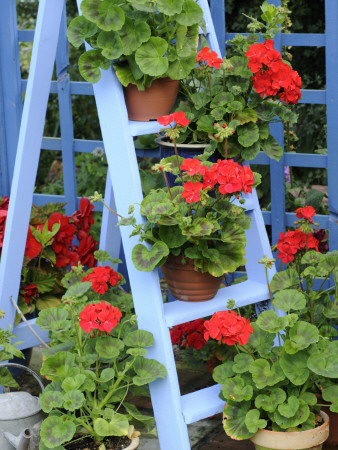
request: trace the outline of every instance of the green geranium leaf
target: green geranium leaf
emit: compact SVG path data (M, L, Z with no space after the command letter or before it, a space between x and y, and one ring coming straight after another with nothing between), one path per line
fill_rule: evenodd
M279 411L275 411L273 418L273 419L277 424L279 427L285 430L290 428L294 428L303 423L307 420L310 414L310 410L308 406L304 401L301 400L299 401L300 405L295 415L290 418L287 418L279 413Z
M160 238L170 249L173 248L177 248L183 246L183 244L187 241L187 237L183 235L182 234L178 225L174 225L176 226L161 226L159 230L159 234Z
M338 413L338 385L331 385L323 390L322 392L322 396L325 401L332 403L330 407L330 411Z
M168 0L158 0L157 3L158 10L166 15L171 16L178 14L182 11L184 0L170 0L168 3Z
M63 404L63 396L61 392L57 391L44 391L40 396L41 408L44 412L48 413L52 411L55 408L61 408Z
M78 47L82 44L85 39L94 35L98 30L96 25L87 19L83 15L75 18L71 21L67 30L67 37L69 41L73 46Z
M176 44L177 56L182 57L188 57L196 54L198 43L198 24L189 27L182 25L177 26L176 36L177 36L176 40ZM196 94L201 95L201 92Z
M301 260L301 263L304 264L316 264L320 262L324 257L324 255L314 250L308 250L303 256Z
M8 369L4 367L3 367L1 368L0 369L0 382L2 386L5 386L11 388L19 389L19 385L15 380ZM7 356L0 360L2 360L2 361L8 358L9 355L7 353Z
M176 21L180 24L182 25L189 26L196 24L197 24L202 20L203 16L203 12L202 10L197 3L193 0L185 0L181 12L175 16Z
M294 396L290 396L287 400L287 402L282 404L278 405L278 412L283 416L287 418L289 418L294 417L294 416L298 410L300 405L298 398Z
M122 41L118 32L114 31L101 31L98 36L97 43L98 46L103 49L101 53L105 58L113 60L119 58L123 53L123 46Z
M116 413L109 422L102 418L98 418L94 420L94 431L100 436L127 436L129 428L129 423L126 415Z
M81 4L81 10L84 17L93 22L101 29L105 31L116 31L121 29L124 23L125 19L125 15L123 9L113 3L109 0L103 0L99 2L94 2L91 0L84 0Z
M154 345L154 340L153 335L149 332L145 330L135 330L127 335L124 339L125 346L126 345L132 347L142 348L146 347L150 347Z
M242 149L241 154L242 158L243 158L246 160L251 160L255 158L258 154L260 150L260 145L259 141L256 141L252 146L245 148Z
M147 12L156 12L157 8L156 2L155 1L143 0L127 0L127 2L131 3L134 9L135 8L137 10Z
M160 191L151 192L151 193L145 197L141 203L140 210L141 215L148 217L151 213L154 206L155 206L162 201L167 199L166 193L162 190Z
M273 136L269 135L270 136L266 139L262 140L261 145L261 150L265 152L267 156L274 160L279 161L281 157L283 154L283 150L279 145L275 138Z
M284 289L277 292L274 297L274 305L280 310L284 312L289 312L292 310L301 310L306 307L306 299L305 295L301 292L295 289Z
M288 269L278 272L274 275L271 281L270 285L272 292L274 292L292 287L298 285L299 281L298 275L296 270L292 268L288 268Z
M323 315L328 318L331 319L337 319L338 317L338 305L334 303L331 303L331 300L327 307L323 309Z
M233 401L239 402L246 401L251 399L253 394L253 387L250 385L246 385L244 380L238 376L233 377L225 379L223 383L221 391L224 398L229 399Z
M215 132L214 125L214 119L209 115L204 115L200 117L197 122L197 128L199 131L203 131L209 133L213 133Z
M221 92L214 97L210 105L211 108L215 108L222 107L227 105L234 100L234 95L229 92Z
M256 123L257 121L257 114L255 110L250 108L247 108L241 111L237 111L234 115L234 118L239 121L240 125L243 125L250 122ZM260 126L259 131L261 134L261 128Z
M114 338L110 336L104 336L99 338L96 343L95 348L100 357L107 359L115 359L119 356L120 352L124 347L124 343L120 340L116 338Z
M210 94L209 94L206 92L197 92L199 93L194 93L191 95L191 99L193 103L195 108L198 110L204 107L210 100ZM209 116L204 116L207 117Z
M138 244L133 248L132 253L132 259L135 266L138 270L148 272L152 271L164 257L168 256L169 252L168 246L163 242L157 241L149 251L143 244Z
M270 394L260 394L256 397L255 402L256 409L257 408L261 408L265 411L270 412L274 412L277 408L277 406L285 401L286 397L286 392L279 388L273 388L275 389L271 389Z
M105 368L107 369L103 369L100 375L99 380L101 382L107 382L111 380L115 377L115 372L113 368Z
M102 55L100 50L89 50L82 54L79 58L79 70L82 77L87 81L91 83L95 83L99 81L101 77L101 69L106 70L110 67L110 61L108 60Z
M158 378L166 378L166 370L164 366L156 360L152 359L147 359L140 357L135 360L133 368L137 374L133 378L133 383L138 386L142 386L151 382Z
M237 127L238 141L243 147L249 147L253 146L254 143L258 141L259 137L259 129L257 125L253 123L248 123L244 125L238 128Z
M63 408L69 411L74 411L80 408L84 404L85 400L84 394L81 391L77 390L73 390L66 392L63 397L64 402L63 404Z
M256 385L258 389L262 389L268 386L272 386L285 379L285 376L279 364L280 363L275 363L270 367L269 361L262 359L256 359L250 364L249 370L252 375L253 380Z
M73 390L79 389L84 382L86 378L87 377L83 374L78 374L73 377L68 377L63 380L62 385L62 389L66 392Z
M72 420L68 420L57 416L49 416L42 422L41 427L40 435L43 442L48 448L54 448L58 446L71 440L75 433L76 429L76 425Z
M85 282L77 282L73 284L73 285L69 287L63 297L63 299L65 299L69 297L82 297L92 286L91 282L87 281Z
M144 357L147 356L148 351L146 349L140 348L129 348L126 352L126 353L136 357L136 356L140 356Z
M242 354L237 354L234 358L234 363L232 367L232 368L235 373L240 373L238 374L244 373L249 371L249 367L252 362L253 362L253 357L248 354L240 353Z
M144 20L139 20L133 21L128 18L126 18L123 28L119 32L123 48L123 55L130 55L138 49L140 45L148 41L151 35L151 31L149 26Z
M190 225L185 226L182 230L182 234L188 237L203 236L207 236L218 229L218 228L215 222L209 219L201 217L194 220L194 222Z
M256 322L257 325L263 330L274 334L284 329L288 324L288 320L287 316L283 316L279 317L275 311L268 310L263 312L262 312L259 316Z
M186 78L195 66L196 62L196 55L194 54L184 57L180 56L174 61L169 63L168 69L166 74L170 78L174 80L178 80Z
M267 425L267 421L263 419L260 419L260 413L257 409L253 409L248 411L245 418L245 424L250 432L255 433L260 429L265 429Z
M252 437L255 433L251 433L248 429L245 423L246 416L251 406L251 401L237 403L230 400L227 403L224 409L224 429L227 435L234 439L248 439Z
M300 394L299 398L309 405L312 406L316 405L317 403L317 398L314 393L308 392L304 392Z
M323 376L329 378L338 378L338 341L331 341L333 342L324 341L320 341L319 344L323 342L322 345L317 345L313 352L310 356L307 363L309 369L318 375Z
M39 312L39 316L36 320L36 324L43 330L52 331L50 330L56 331L63 328L68 328L68 312L61 308L53 307Z
M245 246L238 243L221 243L217 245L217 249L219 253L219 259L213 261L209 260L207 264L207 269L210 274L217 277L221 276L225 273L233 272L240 266L245 264L246 260L244 257L245 253Z
M269 124L267 123L259 123L259 129L260 139L267 139L269 136Z
M228 361L216 367L215 367L212 375L215 382L219 384L223 384L226 380L234 375L234 371L232 369L233 362L232 361Z
M79 372L79 368L75 364L75 355L69 352L61 351L57 353L45 359L45 360L40 371L41 375L47 376L49 378L54 381L61 381L68 377L72 377L76 376Z
M283 353L280 359L280 364L286 377L296 386L304 385L310 374L307 364L308 356L307 352L304 351L300 351L295 354L291 354Z
M303 321L298 321L290 330L289 335L289 339L286 340L284 344L285 351L290 354L293 354L308 347L310 345L319 341L319 332L317 327L313 325Z
M168 58L164 56L167 51L168 46L167 42L163 39L159 37L151 37L147 42L143 44L136 50L135 57L136 62L139 66L143 73L153 76L158 76L163 75L167 71L168 67Z
M248 345L253 349L257 351L262 358L268 357L274 344L275 334L262 330L256 323L252 323L253 332L250 336L248 341Z

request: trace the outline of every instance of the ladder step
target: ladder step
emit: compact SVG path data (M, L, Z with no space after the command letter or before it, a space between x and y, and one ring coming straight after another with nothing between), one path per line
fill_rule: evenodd
M234 285L220 289L215 297L211 300L203 302L187 302L178 300L163 304L166 323L168 327L180 324L200 318L211 316L215 311L226 310L226 305L229 299L234 299L237 306L241 307L250 304L269 299L269 293L266 284L262 284L248 279L247 281Z
M223 411L225 402L218 397L221 390L221 385L217 384L212 386L181 396L181 405L185 423L188 424L210 417Z
M41 345L41 343L38 339L27 326L23 321L16 326L13 327L13 334L17 336L17 341L22 342L17 347L21 349L29 348L34 346ZM47 343L49 340L48 331L42 330L35 323L35 319L27 320L36 333Z
M149 134L159 133L161 129L166 128L168 128L161 125L155 120L153 121L146 122L132 121L128 121L128 122L130 133L133 137L135 136L139 136Z

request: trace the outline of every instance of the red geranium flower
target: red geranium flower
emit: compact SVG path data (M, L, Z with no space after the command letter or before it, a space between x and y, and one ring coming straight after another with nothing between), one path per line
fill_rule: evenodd
M184 191L182 192L181 197L186 199L186 202L189 203L196 202L200 200L200 191L203 187L203 184L199 182L194 183L190 181L186 183L185 183L183 187L184 187Z
M94 223L93 215L93 211L94 207L87 198L82 197L79 204L79 210L72 214L71 218L73 219L74 223L78 230L90 231L91 227Z
M117 324L121 320L122 314L118 307L114 307L110 304L103 301L99 302L101 303L87 305L79 315L80 322L79 325L86 333L90 333L93 329L97 329L104 332L109 333Z
M92 268L96 264L96 260L94 256L94 253L97 249L98 242L87 232L83 230L80 230L77 235L79 241L79 245L73 248L76 253L78 254L81 264L88 267L88 268Z
M248 341L250 335L253 331L250 320L240 316L234 311L221 311L213 314L212 318L204 323L205 329L204 338L207 342L211 337L228 345L233 345L238 342L239 345L245 345Z
M173 119L177 125L179 125L183 127L187 126L189 124L189 120L186 117L184 112L182 111L178 111L180 112L174 112L173 115Z
M206 166L202 166L200 161L196 159L186 158L180 167L180 169L186 171L189 176L192 176L196 174L204 175L206 171Z
M30 259L32 259L38 256L42 249L42 245L34 238L29 225L28 231L26 244L25 251L25 256L29 258Z
M31 304L32 301L36 301L38 294L37 284L31 284L26 286L25 286L22 291L19 292L21 293L24 300L24 301L27 305Z
M165 126L169 125L173 120L173 114L169 114L171 115L166 115L162 116L157 119L158 123Z
M206 343L205 339L203 337L200 333L196 332L192 333L187 336L187 345L198 350L204 347Z
M310 223L314 223L313 222L312 218L316 213L315 209L311 206L304 206L306 207L296 209L295 211L296 215L297 218L302 219L304 218L306 220Z
M224 63L222 59L218 57L217 53L215 51L211 51L209 47L204 47L197 55L196 61L198 62L201 60L205 61L209 67L213 67L217 69L219 69L221 64Z
M102 267L104 266L94 267L93 271L86 276L82 278L82 282L89 281L92 283L92 288L96 293L103 294L108 290L108 281L114 287L123 277L108 266Z
M298 229L294 231L288 231L284 233L282 232L280 233L277 245L278 254L277 255L279 259L281 259L286 264L293 261L295 256L298 251L305 249L313 249L318 251L318 240L310 233L307 234Z

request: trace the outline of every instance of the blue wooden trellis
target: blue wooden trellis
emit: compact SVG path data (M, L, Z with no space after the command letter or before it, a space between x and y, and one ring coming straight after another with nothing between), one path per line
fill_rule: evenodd
M61 32L57 49L57 39L60 23L63 29L66 25L63 9L63 0L41 0L36 30L29 80L22 86L27 90L18 142L17 161L14 168L16 134L11 135L7 124L0 127L0 142L10 148L12 152L1 151L2 187L4 193L9 192L9 185L12 177L11 202L0 270L0 290L1 308L7 310L6 323L13 323L14 313L8 305L9 296L17 297L31 202L42 137L43 126L55 54L57 58L58 81L52 83L52 89L59 94L62 140L43 140L43 147L61 149L63 154L65 186L65 198L70 204L69 211L73 210L76 203L76 192L74 180L74 151L95 148L98 143L74 141L69 122L72 118L70 94L82 92L86 88L89 95L91 87L84 83L71 83L66 72L67 59L65 34ZM130 250L137 238L130 240L128 229L122 229L122 239L127 255L126 260L131 281L135 306L140 326L153 332L156 344L149 355L165 363L168 371L168 378L151 384L151 393L162 449L190 449L186 425L222 410L223 404L218 397L219 387L215 386L180 397L168 327L211 314L216 310L223 309L227 298L233 298L241 306L268 298L263 268L256 264L257 255L269 254L269 247L256 195L247 198L246 207L253 224L248 234L247 263L248 282L222 290L214 300L193 306L178 301L163 305L156 272L146 274L135 271L130 256ZM129 203L139 202L142 198L141 188L132 136L157 132L157 124L128 123L121 87L111 71L103 72L102 80L94 89L110 173L107 185L106 197L113 201L109 179L112 180L117 208L122 214L126 214ZM283 184L283 164L311 167L321 164L329 169L329 190L338 181L333 177L337 171L337 159L331 151L336 137L332 121L336 112L336 90L333 76L327 73L327 90L328 126L328 143L329 153L327 157L320 155L286 155L279 165L273 162L271 166L272 180L281 182L272 193L272 212L265 214L265 223L274 223L273 236L274 240L285 224L291 226L295 215L284 213L284 197L280 188ZM327 26L324 40L314 35L313 42L327 44L327 63L333 61L338 66L336 21L338 17L337 0L327 0ZM16 103L8 102L7 87L1 72L0 100L6 120L18 120L17 111L13 106L20 101L17 90L10 91ZM333 195L329 204L330 216L318 218L322 227L330 229L330 245L334 244L334 222L337 218L337 199ZM35 345L36 341L27 334L24 326L20 325L14 329L20 340L24 339L23 348ZM309 91L304 93L304 101L310 102L325 103L322 92ZM199 0L205 11L211 39L214 35L206 0ZM224 17L224 9L214 1L212 5L213 12ZM7 17L13 17L15 1L7 3ZM17 65L13 64L13 77L10 82L18 87ZM109 219L104 217L102 240L106 238ZM296 35L297 45L303 45L308 35ZM263 155L259 155L256 162L262 164L270 163ZM51 198L34 197L34 203L51 201ZM281 35L279 44L291 45L287 37ZM16 30L12 27L13 50L18 42L15 38ZM222 23L217 21L217 29L222 31ZM217 50L215 38L210 45ZM108 247L111 241L107 238L105 242ZM281 136L281 128L275 134ZM0 68L4 70L2 58ZM279 201L275 206L274 199Z

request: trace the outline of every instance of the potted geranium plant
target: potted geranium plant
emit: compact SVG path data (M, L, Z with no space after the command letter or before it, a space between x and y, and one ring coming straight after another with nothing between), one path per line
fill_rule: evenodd
M140 240L152 245L150 250L143 244L138 244L133 248L132 257L135 267L139 270L149 272L160 265L164 276L173 295L178 299L188 301L204 301L214 297L225 274L234 271L246 262L245 255L246 238L245 231L250 225L250 221L241 205L246 201L241 198L236 205L235 200L248 193L259 183L260 176L253 173L248 166L242 166L233 160L219 160L213 164L207 161L202 163L197 159L184 159L178 156L177 151L174 156L163 159L151 169L164 175L165 187L151 191L140 203L140 212L146 219L145 223L136 225L136 219L132 216L120 220L119 225L134 225L133 235L140 235ZM176 139L189 123L182 111L158 119L159 123L168 126L172 121L175 125L167 129L166 133L175 143ZM173 175L179 185L170 186L167 175ZM102 201L101 195L91 198L95 201Z
M314 235L312 227L317 225L314 221L315 209L309 205L295 210L298 220L295 224L297 229L281 233L276 246L278 259L287 265L286 269L275 274L271 282L271 290L274 295L274 300L276 307L284 311L282 304L285 299L304 307L297 311L300 319L318 327L321 336L330 342L337 337L338 313L338 294L337 290L338 272L338 251L332 251L323 253L319 252L319 242ZM338 445L337 429L338 419L337 409L338 387L334 380L338 377L334 364L338 362L337 356L333 354L324 371L323 366L318 366L317 371L318 376L314 381L311 389L318 397L321 403L329 402L334 404L322 408L330 417L331 424L330 429L330 435L326 443L330 445Z
M123 281L121 276L108 266L100 266L83 273L83 267L79 265L62 280L68 288L60 307L42 311L37 320L38 326L50 331L51 347L44 351L44 359L41 371L51 382L40 396L42 410L49 414L41 426L41 444L43 448L70 449L86 448L96 450L111 450L124 448L131 450L138 446L140 430L150 432L154 427L154 418L143 414L133 405L126 400L128 392L141 393L149 382L166 377L166 368L155 360L146 358L147 352L146 347L153 346L154 340L151 333L137 328L136 316L130 314L130 303L112 292L110 285L116 290ZM110 258L105 252L98 252L97 257L103 261Z
M82 76L91 83L96 83L101 77L100 69L109 69L112 60L115 72L122 85L127 89L125 93L130 120L149 120L170 112L176 98L179 80L185 78L195 65L195 58L198 41L199 25L203 25L203 12L195 0L132 0L123 0L117 3L106 0L83 0L80 7L83 16L72 19L67 34L69 41L78 48L86 38L93 49L82 54L79 59L79 69ZM140 111L136 109L130 97L140 91L139 97L142 103ZM156 96L158 96L161 88L161 97L168 98L168 105L156 105ZM156 90L153 98L148 99L150 85Z
M190 74L181 81L180 100L177 110L184 111L190 122L189 125L177 140L178 145L187 152L192 144L192 151L196 151L196 145L205 147L203 159L208 159L215 151L227 158L235 158L239 161L255 159L259 151L263 151L271 158L279 160L283 152L276 140L269 132L269 123L279 121L291 124L296 122L297 117L290 104L297 103L300 97L301 80L297 72L292 70L288 62L284 61L280 53L274 49L273 38L280 31L288 12L285 8L272 5L265 1L261 7L262 13L262 23L254 18L249 25L250 31L259 31L264 39L264 43L255 43L260 37L255 33L250 33L246 36L238 34L232 41L227 41L232 57L222 59L207 46L206 42L202 39L202 48L197 55L197 67L192 70ZM172 146L168 140L160 140L162 146ZM197 153L203 153L200 148Z

